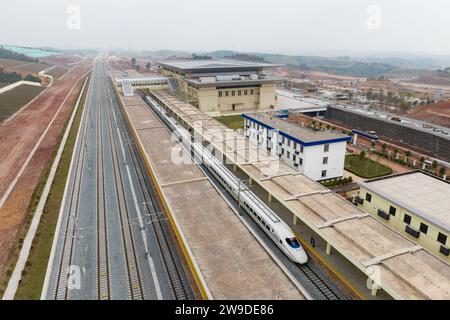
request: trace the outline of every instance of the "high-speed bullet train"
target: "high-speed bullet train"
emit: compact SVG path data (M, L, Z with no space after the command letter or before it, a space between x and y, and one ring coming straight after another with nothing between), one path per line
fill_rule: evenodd
M191 134L166 112L155 100L146 95L146 99L164 122L169 126L178 140L199 159L218 180L222 185L240 204L253 219L270 238L286 255L290 260L296 263L304 264L308 261L308 257L297 239L287 224L283 221L263 202L248 188L243 184L214 156L201 144L192 141Z

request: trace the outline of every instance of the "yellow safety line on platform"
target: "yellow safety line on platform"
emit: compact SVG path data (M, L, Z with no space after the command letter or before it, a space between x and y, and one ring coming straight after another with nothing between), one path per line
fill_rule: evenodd
M340 273L326 260L312 247L294 230L293 231L297 238L302 244L310 252L318 259L332 272L342 281L344 285L350 289L353 293L353 297L354 296L362 300L367 300L367 298L357 289Z

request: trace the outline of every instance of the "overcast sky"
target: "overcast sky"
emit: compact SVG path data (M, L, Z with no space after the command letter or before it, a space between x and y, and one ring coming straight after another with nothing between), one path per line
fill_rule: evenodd
M206 51L223 49L301 54L323 54L336 52L399 53L450 54L450 0L380 0L376 1L358 0L71 0L0 0L0 43L35 46L50 46L62 48L136 49L143 50L172 49L194 51Z

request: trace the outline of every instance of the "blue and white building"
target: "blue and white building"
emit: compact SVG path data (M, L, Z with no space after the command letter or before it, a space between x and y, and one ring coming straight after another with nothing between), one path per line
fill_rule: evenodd
M350 136L328 131L316 131L270 113L256 113L252 114L243 114L245 126L244 127L246 136L252 142L270 151L272 155L278 156L283 162L316 181L341 177L343 176L346 148L346 144L351 138Z

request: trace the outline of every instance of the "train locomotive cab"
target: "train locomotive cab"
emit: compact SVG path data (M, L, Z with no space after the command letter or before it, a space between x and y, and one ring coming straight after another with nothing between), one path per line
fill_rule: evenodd
M288 255L292 261L300 264L304 264L308 262L308 257L305 252L298 240L295 236L291 237L287 237L284 239L285 245L286 250L288 251Z

